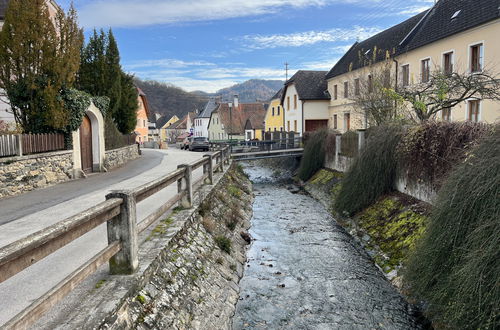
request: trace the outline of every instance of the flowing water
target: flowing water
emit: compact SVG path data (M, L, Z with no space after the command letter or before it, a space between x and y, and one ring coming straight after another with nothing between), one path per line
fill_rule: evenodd
M250 247L244 276L240 282L241 288L240 297L233 322L233 329L416 329L420 328L409 306L404 299L381 274L369 257L337 223L323 206L312 198L300 192L289 183L275 182L276 172L267 168L247 164L244 169L254 183L255 198L251 234L255 240Z

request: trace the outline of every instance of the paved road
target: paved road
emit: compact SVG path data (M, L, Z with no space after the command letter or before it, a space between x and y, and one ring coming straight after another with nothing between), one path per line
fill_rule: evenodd
M192 162L202 157L204 153L198 153L171 149L167 150L145 150L142 158L132 162L118 170L67 183L5 200L0 202L0 248L30 234L62 220L105 200L105 196L109 190L134 188L164 175L176 169L179 164ZM75 269L87 261L107 245L106 225L104 224L90 232L3 283L0 283L0 326L50 289ZM177 188L175 184L137 204L137 214L139 222L158 208L161 202L169 199L176 194ZM193 174L195 180L203 175L200 167Z

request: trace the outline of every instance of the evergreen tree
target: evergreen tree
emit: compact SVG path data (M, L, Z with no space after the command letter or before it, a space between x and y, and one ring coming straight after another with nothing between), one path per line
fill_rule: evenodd
M119 116L116 117L115 121L119 130L124 134L131 133L136 126L137 120L138 96L138 91L136 87L133 82L133 76L122 72L121 83L121 92L122 92L120 105L119 106Z
M83 35L82 30L78 28L76 12L72 6L67 14L59 12L52 22L46 2L42 0L11 0L6 11L4 26L0 34L0 88L4 89L9 99L16 122L27 132L44 132L64 129L69 119L69 115L60 96L62 90L69 88L73 85L80 62L79 50L83 42Z
M111 29L110 29L108 33L107 47L105 56L106 62L105 87L107 91L107 95L110 99L109 112L114 118L123 115L119 113L122 93L122 85L121 81L122 77L122 70L120 64L120 57L117 44Z
M81 63L78 75L78 84L77 82L78 89L85 91L94 96L107 96L105 84L106 70L106 53L105 55L107 40L105 32L101 29L99 33L94 29L93 34L89 39L87 45L82 47L81 52Z

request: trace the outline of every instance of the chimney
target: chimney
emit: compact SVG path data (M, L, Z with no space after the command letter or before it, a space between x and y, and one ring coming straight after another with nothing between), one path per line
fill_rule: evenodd
M238 108L239 104L239 101L238 96L236 93L234 96L234 101L233 103L235 108Z
M220 104L221 102L221 96L216 96L215 98L215 102L216 104Z

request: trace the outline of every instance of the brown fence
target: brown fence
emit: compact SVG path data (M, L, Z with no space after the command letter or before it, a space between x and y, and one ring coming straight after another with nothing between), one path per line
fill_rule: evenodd
M65 148L64 135L55 133L47 133L45 134L29 134L7 135L0 135L0 157L19 156L53 151L64 150Z
M109 261L111 274L131 274L138 268L138 234L145 230L178 202L182 201L188 208L192 206L194 189L207 179L213 185L213 173L219 170L224 172L224 163L229 164L230 158L230 150L228 146L216 152L206 156L202 159L192 163L178 166L178 169L156 180L131 190L119 191L114 191L107 195L105 201L73 216L19 240L4 247L0 248L0 284L8 279L102 224L107 223L109 245L87 262L76 270L24 310L2 326L2 329L10 329L27 328L64 297L79 283L96 271L98 267ZM136 204L172 184L177 184L178 192L174 197L167 201L141 222L137 224L136 211ZM193 171L203 166L203 176L196 181L193 180Z

